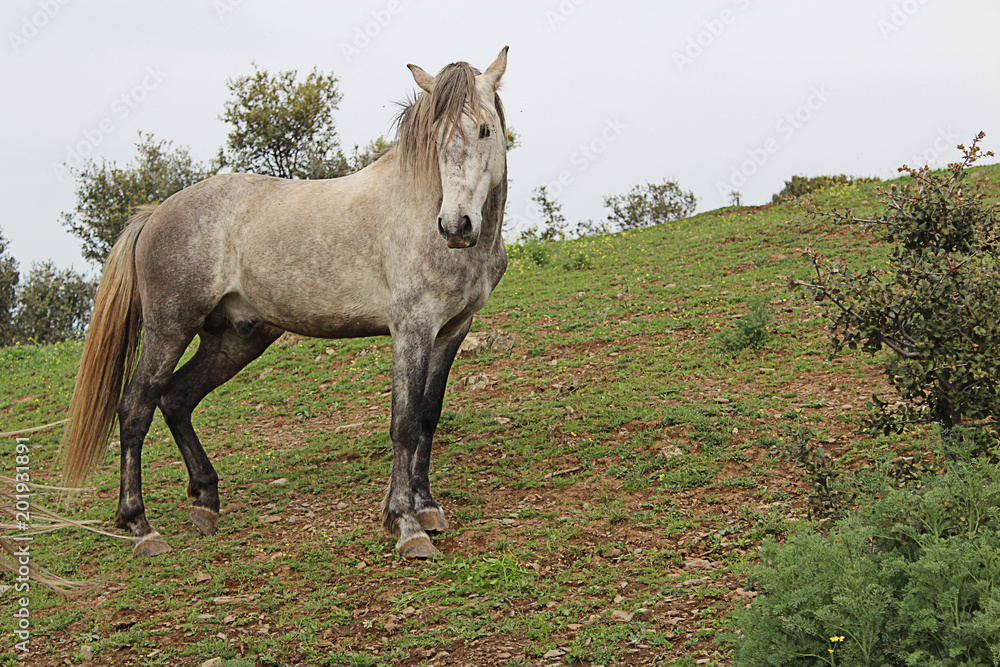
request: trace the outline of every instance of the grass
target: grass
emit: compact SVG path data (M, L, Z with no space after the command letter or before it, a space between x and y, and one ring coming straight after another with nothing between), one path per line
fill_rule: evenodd
M68 577L106 577L107 587L77 600L66 600L37 586L30 590L32 665L77 664L86 645L98 665L197 665L216 656L226 665L657 664L728 664L729 613L746 602L739 573L766 536L781 536L808 514L808 480L787 456L783 438L789 427L811 427L832 457L854 467L884 467L898 452L924 449L933 435L916 430L891 440L857 436L855 421L872 391L882 391L877 366L861 355L828 362L820 310L786 289L788 277L809 267L797 247L844 255L862 266L879 261L879 247L848 231L816 223L787 203L756 209L723 208L668 225L512 253L509 272L473 325L473 334L502 329L516 341L510 350L457 359L435 446L431 483L453 526L437 543L447 555L429 564L402 561L378 530L378 508L392 458L388 434L391 343L387 338L335 341L284 339L206 400L194 420L222 479L224 512L216 538L199 538L186 519L185 473L167 429L157 415L144 450L144 483L148 516L174 550L154 560L133 560L126 544L78 531L39 536L32 546L32 560ZM44 425L61 419L70 396L80 343L0 349L0 417L3 430ZM115 512L118 458L111 451L86 492L68 510L76 517L106 520ZM717 343L748 311L748 304L761 304L775 315L763 344L730 351ZM32 477L40 483L56 479L59 432L51 429L30 436ZM834 188L819 197L826 206L863 206L876 200L871 185ZM490 377L487 389L455 389L454 381L478 373ZM10 619L17 601L10 590L0 594L0 616ZM14 438L0 439L0 458L10 470ZM9 643L0 664L17 664ZM1000 167L979 169L996 182Z

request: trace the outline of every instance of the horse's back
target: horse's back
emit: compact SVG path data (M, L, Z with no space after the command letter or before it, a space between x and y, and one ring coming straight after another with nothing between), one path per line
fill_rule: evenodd
M390 292L385 274L383 234L372 224L378 205L363 178L350 177L320 181L298 181L251 174L227 174L211 177L168 198L153 214L135 249L145 301L153 308L160 303L173 304L174 318L181 309L194 321L206 318L218 308L244 320L252 319L309 335L332 337L388 334L387 315Z

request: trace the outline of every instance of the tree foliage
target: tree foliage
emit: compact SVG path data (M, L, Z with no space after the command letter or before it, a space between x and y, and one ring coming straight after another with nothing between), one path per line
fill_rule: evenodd
M350 173L359 171L372 163L392 147L393 143L380 136L372 140L363 148L355 147L351 155L347 160L347 168Z
M83 256L91 262L101 265L127 222L139 206L160 202L176 192L199 181L206 175L203 169L193 162L186 148L171 149L172 142L162 140L158 141L150 134L141 135L136 145L137 154L133 161L123 167L105 160L100 163L90 160L77 175L77 204L74 211L62 214L63 225L82 240Z
M651 226L684 218L690 216L695 210L697 199L693 192L682 190L675 181L664 179L663 183L650 183L633 186L627 193L605 197L604 206L609 210L608 221L622 231Z
M900 398L898 404L875 396L868 426L874 431L900 431L907 423L938 422L944 427L983 425L1000 417L1000 244L998 240L997 204L986 201L984 180L969 177L968 168L984 154L977 144L984 136L981 132L969 148L959 146L964 158L940 173L906 167L899 169L912 177L912 182L881 189L883 210L872 218L859 218L850 212L820 213L842 224L858 224L889 245L886 265L855 273L842 261L810 253L817 277L812 282L792 281L808 290L818 302L827 302L832 334L832 357L846 348L859 348L873 355L886 347L893 353L885 365L885 376Z
M11 344L15 338L14 321L14 316L17 300L16 288L19 281L18 264L7 252L8 241L4 237L0 228L0 346L5 346Z
M46 344L82 336L86 328L96 291L96 282L89 280L69 269L59 270L49 261L35 263L18 291L19 303L15 322L17 340Z
M301 83L297 79L297 70L290 70L272 74L255 66L254 74L226 80L233 98L226 102L221 119L233 126L225 146L219 153L218 167L288 178L330 178L350 173L350 167L340 150L333 115L342 98L337 86L338 80L333 74L324 74L315 69Z

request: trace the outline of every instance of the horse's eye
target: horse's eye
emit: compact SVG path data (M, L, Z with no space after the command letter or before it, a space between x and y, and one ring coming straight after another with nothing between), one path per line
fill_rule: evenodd
M479 135L480 139L486 138L490 136L490 130L489 125L483 124L480 126Z

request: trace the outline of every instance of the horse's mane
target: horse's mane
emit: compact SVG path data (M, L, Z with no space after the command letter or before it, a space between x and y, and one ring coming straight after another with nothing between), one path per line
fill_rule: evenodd
M438 73L432 93L421 92L416 98L404 103L396 119L397 131L397 144L402 165L418 182L437 183L440 177L435 139L436 134L440 129L446 142L457 131L462 132L460 122L462 115L466 112L479 123L484 113L476 88L475 79L481 72L464 61L447 65ZM494 102L501 131L492 133L493 140L506 141L506 129L503 108L499 97L495 93Z

